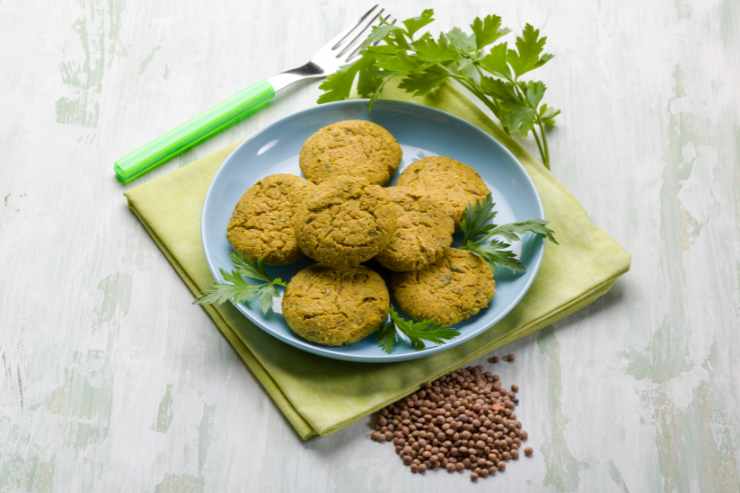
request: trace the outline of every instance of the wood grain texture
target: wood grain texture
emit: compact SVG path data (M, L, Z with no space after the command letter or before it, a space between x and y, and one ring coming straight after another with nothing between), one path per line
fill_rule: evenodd
M553 169L594 217L633 254L632 271L599 303L531 340L516 344L517 363L498 368L504 381L522 386L520 415L537 453L495 478L474 486L459 475L410 476L388 447L368 441L364 423L324 439L301 443L208 320L125 206L111 169L114 158L249 83L296 64L365 8L367 2L327 0L297 5L290 1L137 2L129 0L30 1L0 0L0 142L3 150L0 172L0 492L109 491L202 492L206 491L427 492L502 490L507 491L734 492L740 480L740 124L740 5L736 0L574 1L521 0L516 2L436 1L440 28L464 23L494 7L511 28L530 21L544 28L556 57L543 71L551 102L565 110L551 139ZM316 85L293 92L247 122L176 160L159 174L254 133L280 118L314 103ZM398 17L414 14L431 4L414 0L392 7Z

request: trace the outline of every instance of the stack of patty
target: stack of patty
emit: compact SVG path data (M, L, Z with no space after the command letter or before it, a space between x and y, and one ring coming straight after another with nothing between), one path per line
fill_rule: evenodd
M400 174L397 186L385 187L399 167L402 155L401 147L386 129L369 121L349 120L335 123L320 129L306 140L300 154L300 167L306 179L288 174L271 175L259 181L246 191L236 206L229 224L227 236L234 249L247 256L274 265L293 263L303 255L318 262L301 270L290 281L282 302L283 316L293 331L309 341L332 346L346 345L361 340L382 326L387 318L390 305L388 285L399 308L415 319L428 319L444 325L454 325L474 315L490 304L496 289L489 265L468 251L452 248L453 234L467 206L484 198L490 191L474 169L449 157L425 157L414 162ZM363 264L370 261L384 276Z

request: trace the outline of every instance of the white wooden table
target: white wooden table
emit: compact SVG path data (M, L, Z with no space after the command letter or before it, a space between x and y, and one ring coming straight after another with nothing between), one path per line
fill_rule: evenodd
M443 473L411 476L388 447L370 442L364 422L328 438L301 443L190 295L126 207L111 169L114 158L253 81L299 62L366 7L366 2L221 1L203 2L87 0L57 2L0 0L0 492L146 491L167 492L241 491L322 492L406 491L411 492L503 491L738 492L740 427L740 8L738 0L558 1L545 0L436 2L440 28L463 24L493 8L517 30L527 20L543 27L556 58L540 74L550 84L549 101L565 110L551 139L554 171L601 224L633 254L633 269L606 297L582 313L514 347L517 363L500 367L504 381L522 386L520 412L536 456L512 466L506 473L473 486L465 477ZM284 116L315 103L316 85L294 94L159 171L165 173L237 139L245 138ZM392 7L398 17L415 14L430 3L415 1Z

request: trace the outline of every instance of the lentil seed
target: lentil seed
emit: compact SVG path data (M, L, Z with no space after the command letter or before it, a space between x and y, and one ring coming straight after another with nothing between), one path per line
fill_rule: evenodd
M442 469L450 473L470 470L470 480L474 482L506 470L505 460L518 460L520 444L528 438L513 410L516 406L519 388L515 383L508 389L503 388L499 376L488 372L479 366L461 369L424 386L414 394L379 411L371 420L372 432L369 436L373 441L382 442L391 441L402 462L415 474L422 474L430 470ZM500 359L509 362L514 362L513 354L509 354ZM524 456L531 457L532 449L528 446L524 451Z

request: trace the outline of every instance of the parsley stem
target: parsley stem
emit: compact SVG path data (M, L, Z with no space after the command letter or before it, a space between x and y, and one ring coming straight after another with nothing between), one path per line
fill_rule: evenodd
M513 83L514 90L520 99L535 112L536 117L535 117L537 126L540 130L540 134L537 133L537 128L532 128L531 130L543 163L546 169L550 170L549 156L549 152L545 130L540 116L536 108L529 100L519 84L518 78L516 77L507 79Z
M537 119L537 124L540 130L542 142L543 142L544 151L542 154L543 159L543 163L548 170L550 169L550 160L549 151L545 127L539 115Z
M537 146L541 157L546 168L549 169L549 164L542 144L536 128L532 128L532 133ZM544 135L543 138L544 140Z
M465 77L455 74L447 69L447 71L450 77L456 80L486 105L493 114L499 119L499 109L494 100L490 99L482 92L476 88L475 84Z
M494 115L500 120L499 115L499 109L494 100L488 97L477 88L475 83L468 78L455 73L445 67L444 68L450 78L455 80L485 104ZM544 166L549 170L550 169L549 158L549 152L545 130L541 118L537 114L536 121L540 133L537 132L537 128L532 128L532 133ZM508 78L513 85L515 92L521 100L536 112L536 108L533 107L524 93L519 86L516 79ZM480 72L476 65L476 69Z

